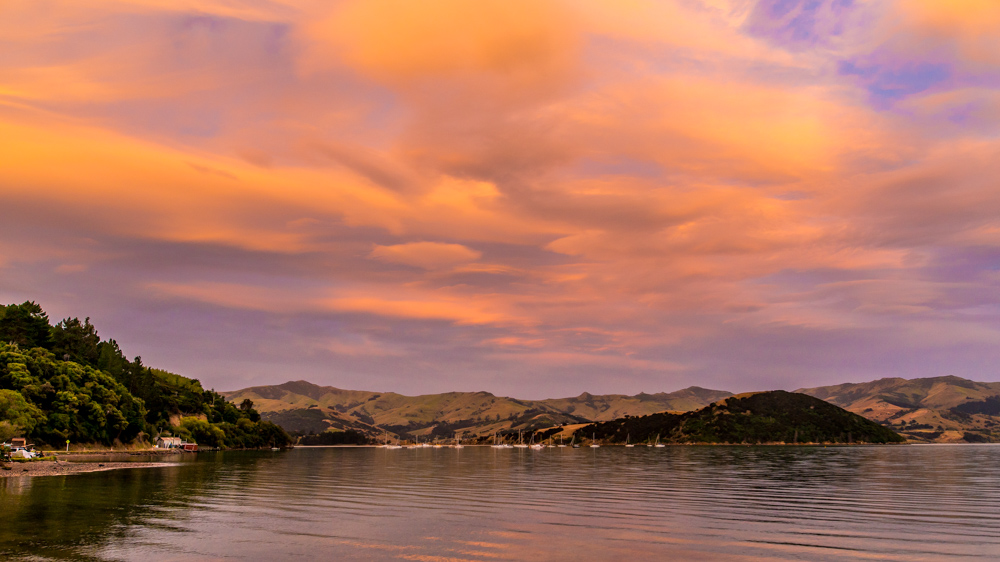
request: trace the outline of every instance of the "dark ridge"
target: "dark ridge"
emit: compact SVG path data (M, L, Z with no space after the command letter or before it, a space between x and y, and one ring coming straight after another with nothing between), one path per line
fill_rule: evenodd
M889 429L860 416L811 396L783 391L771 391L733 397L693 412L678 414L663 413L646 416L625 418L590 425L580 430L584 436L596 435L596 439L614 442L624 442L627 436L632 442L651 442L658 437L662 442L683 443L901 443L905 439Z

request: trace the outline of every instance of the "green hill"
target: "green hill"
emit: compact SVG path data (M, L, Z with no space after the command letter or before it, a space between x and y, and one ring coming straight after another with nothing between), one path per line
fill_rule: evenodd
M139 356L129 361L114 340L102 340L89 319L68 318L51 326L47 316L38 304L27 302L19 305L0 306L0 440L23 434L37 444L61 447L65 442L110 444L152 440L157 434L172 434L209 447L257 447L288 444L291 438L278 425L262 420L250 401L232 405L216 392L204 390L199 381L145 366Z
M834 405L810 396L782 391L771 391L733 396L698 410L681 414L662 413L638 417L629 417L590 425L577 430L582 436L612 443L624 443L627 437L632 442L651 442L659 437L660 441L670 443L894 443L904 442L904 438L889 429Z

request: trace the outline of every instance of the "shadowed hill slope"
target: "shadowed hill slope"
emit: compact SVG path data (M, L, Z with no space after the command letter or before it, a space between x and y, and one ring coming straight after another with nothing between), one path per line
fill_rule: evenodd
M807 395L780 391L770 391L732 396L696 411L681 414L663 413L639 417L632 417L594 424L579 430L584 438L595 436L597 440L613 443L624 443L627 438L634 442L652 442L658 438L663 442L680 443L901 443L905 439L887 428L832 404Z

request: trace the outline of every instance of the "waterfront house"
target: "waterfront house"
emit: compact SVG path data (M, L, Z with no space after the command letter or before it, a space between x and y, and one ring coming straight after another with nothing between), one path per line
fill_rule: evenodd
M156 442L156 447L163 449L177 448L181 448L183 444L181 437L159 437Z

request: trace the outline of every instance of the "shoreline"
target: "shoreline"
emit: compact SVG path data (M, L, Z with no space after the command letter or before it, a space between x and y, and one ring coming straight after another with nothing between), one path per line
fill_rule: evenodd
M33 462L18 462L4 463L4 466L9 466L10 470L0 468L0 478L40 477L49 476L61 476L134 468L154 468L178 466L178 463L156 462L76 462L54 461L37 461Z

